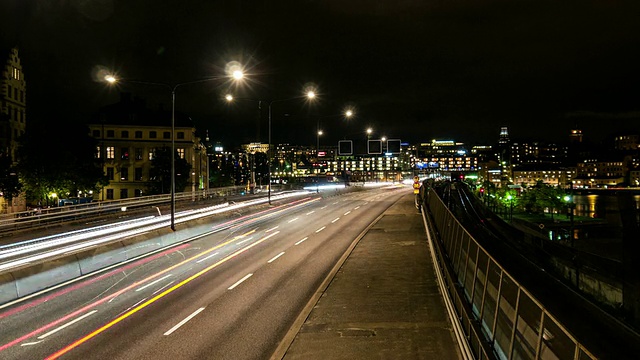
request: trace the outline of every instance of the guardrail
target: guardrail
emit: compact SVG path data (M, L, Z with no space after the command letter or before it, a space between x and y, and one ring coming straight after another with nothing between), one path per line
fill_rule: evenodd
M418 200L428 208L427 228L437 250L438 265L444 273L445 281L455 309L476 359L566 359L583 360L596 358L535 298L508 273L464 228L433 190L421 192L423 198Z
M146 206L169 204L170 200L170 194L164 194L116 200L95 202L58 207L54 207L0 215L0 234L7 232L26 229L33 229L89 217L100 216L109 213L120 212L122 208L134 209ZM190 192L176 193L176 201L195 201L205 199L211 199L216 197L223 198L238 195L245 190L245 186L233 186L231 187L215 188Z

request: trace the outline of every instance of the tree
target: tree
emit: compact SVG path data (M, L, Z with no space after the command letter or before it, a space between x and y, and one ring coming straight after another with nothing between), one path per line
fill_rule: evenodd
M18 161L17 168L20 180L24 187L28 201L33 203L48 199L50 193L56 193L60 197L67 196L74 197L80 194L99 190L109 183L103 172L101 162L96 158L97 141L88 135L88 129L84 126L74 126L49 128L36 126L30 127L23 137L21 137L17 155Z
M167 147L157 148L154 157L151 162L150 177L148 184L148 189L151 194L166 194L171 192L171 148ZM190 184L190 177L191 165L184 159L179 157L178 153L174 152L175 164L175 186L176 192L182 192Z
M20 183L18 178L17 171L11 160L9 156L4 155L0 155L0 192L9 204L12 202L13 198L17 197L20 193L22 188L22 184Z

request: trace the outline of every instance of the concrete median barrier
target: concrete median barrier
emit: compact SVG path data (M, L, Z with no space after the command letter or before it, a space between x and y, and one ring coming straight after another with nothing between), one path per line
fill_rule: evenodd
M158 239L148 239L145 237L138 237L121 241L121 244L124 246L126 259L131 259L138 256L148 253L164 246Z
M11 273L15 279L18 297L22 297L61 283L73 279L82 275L79 264L75 255L49 261L18 270Z
M4 274L0 274L0 304L2 304L14 300L18 298L18 293L15 281L11 274L6 273Z
M126 248L122 243L118 242L116 243L109 244L76 254L82 275L84 275L111 265L127 260Z

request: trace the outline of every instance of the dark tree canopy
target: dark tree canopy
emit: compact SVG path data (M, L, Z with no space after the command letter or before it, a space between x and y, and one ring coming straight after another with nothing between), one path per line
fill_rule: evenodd
M170 193L171 189L171 149L168 147L157 148L154 157L151 163L150 176L150 180L148 184L148 189L151 194L163 194ZM175 161L175 184L176 192L182 192L189 184L191 167L185 159L180 158L176 152L174 153Z
M29 127L26 133L20 140L20 146L18 152L18 172L29 202L44 200L52 193L56 193L58 197L75 197L82 193L86 194L92 191L98 191L108 183L102 169L100 161L95 157L97 142L88 135L88 129L83 126L69 126L68 128L52 127Z
M17 171L11 161L10 157L6 156L0 155L0 192L5 199L9 202L11 202L13 198L18 196L21 191L22 185L19 181Z

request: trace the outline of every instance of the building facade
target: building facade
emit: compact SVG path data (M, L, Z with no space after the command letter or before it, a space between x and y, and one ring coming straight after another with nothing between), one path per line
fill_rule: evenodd
M196 130L189 118L181 114L176 114L175 131L173 135L169 113L162 111L151 111L146 109L143 102L123 96L121 102L104 108L93 123L88 124L90 135L98 141L96 156L102 160L104 173L110 183L98 194L94 194L94 199L102 201L123 199L148 195L152 162L158 148L171 148L173 136L175 143L175 150L179 158L184 159L190 165L189 184L184 188L176 188L176 193L209 189L207 149L196 134ZM169 193L168 189L162 189L162 193Z
M0 153L11 157L12 161L16 161L16 153L19 137L25 133L26 127L26 82L21 63L18 53L18 49L14 48L8 52L5 60L0 79L1 96L0 99Z
M2 64L0 71L0 157L8 157L11 164L15 164L16 160L19 138L26 132L26 81L17 47L5 52L0 51L0 64ZM14 212L26 210L26 201L23 195L15 197L10 202L5 200L4 196L0 192L0 213Z

